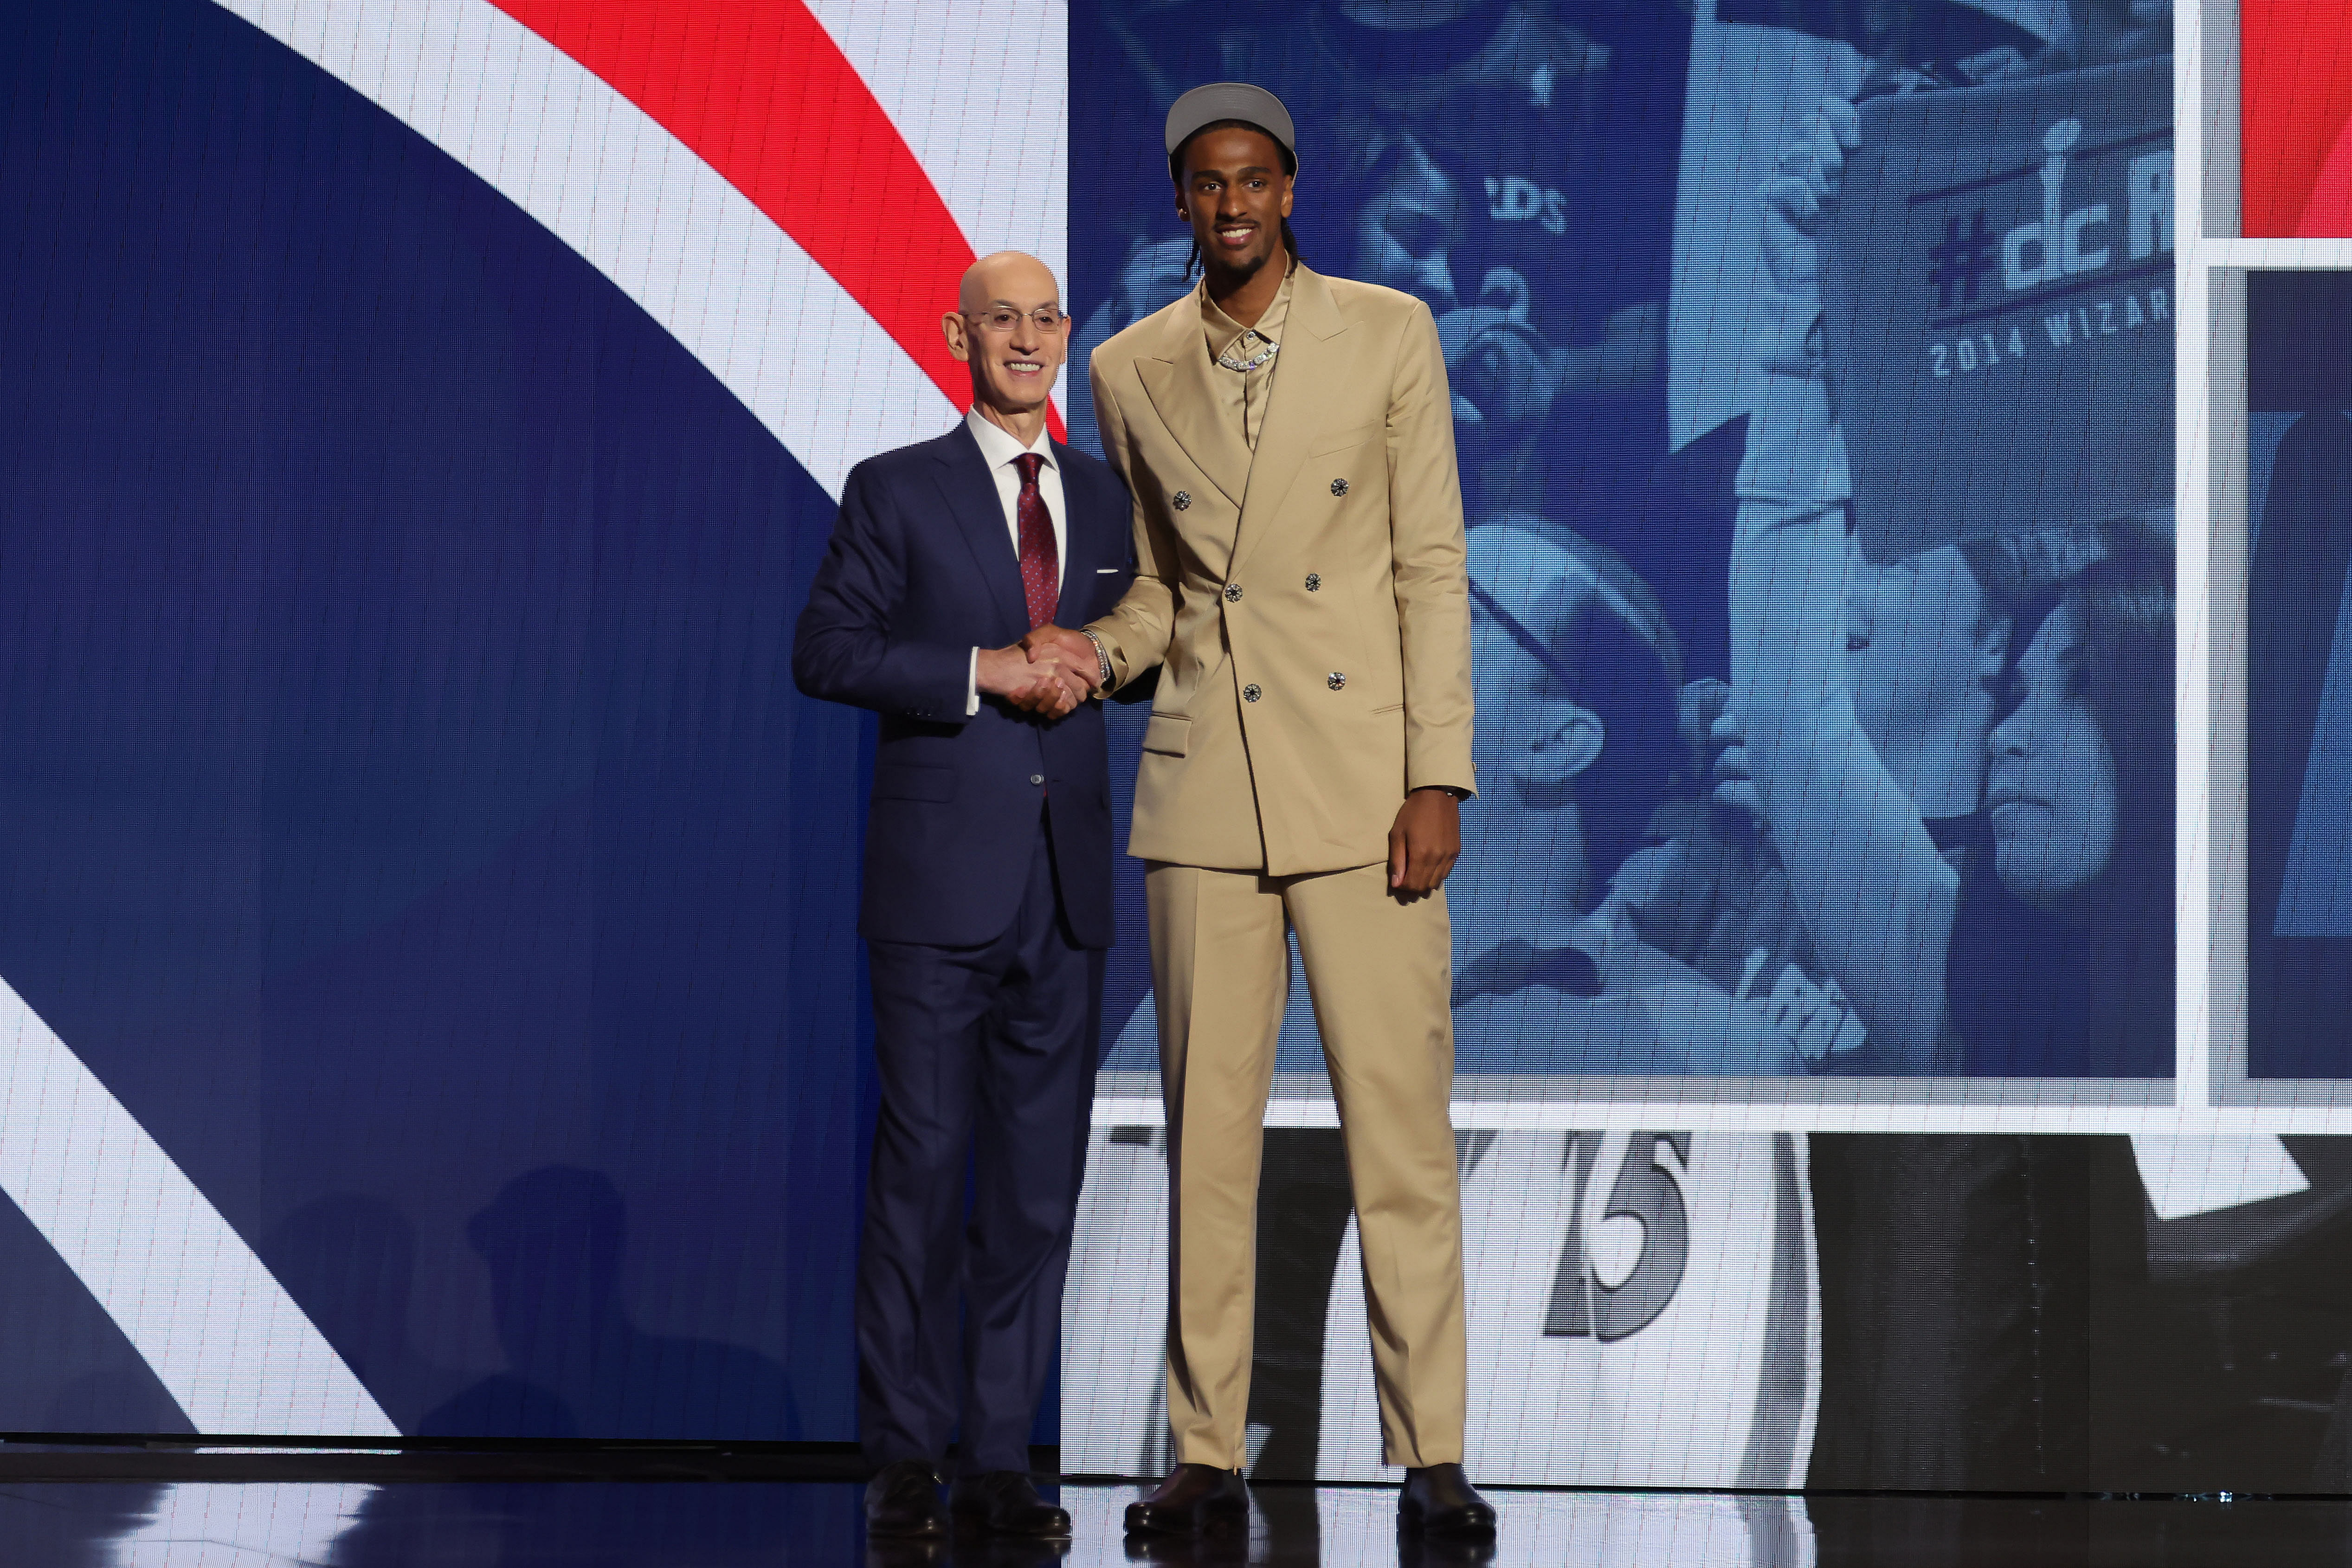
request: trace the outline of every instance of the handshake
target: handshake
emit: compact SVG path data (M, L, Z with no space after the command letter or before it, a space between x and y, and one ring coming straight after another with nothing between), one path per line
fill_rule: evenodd
M1095 644L1082 633L1049 624L1033 630L1017 644L1003 648L978 650L975 673L978 691L1003 698L1015 707L1050 721L1062 718L1097 692L1101 681Z

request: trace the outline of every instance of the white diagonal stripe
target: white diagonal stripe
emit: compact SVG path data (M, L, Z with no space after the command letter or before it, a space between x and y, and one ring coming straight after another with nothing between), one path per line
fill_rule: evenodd
M124 1333L198 1431L231 1434L396 1436L394 1425L257 1257L146 1131L12 988L0 982L0 1184Z
M653 119L574 60L485 0L217 0L229 10L319 65L456 158L606 275L708 368L835 499L849 468L865 456L942 434L958 417L954 405L856 300L751 202Z

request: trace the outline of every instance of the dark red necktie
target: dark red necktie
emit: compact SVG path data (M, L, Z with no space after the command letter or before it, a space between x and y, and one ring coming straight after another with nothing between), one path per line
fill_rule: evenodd
M1038 475L1045 459L1039 453L1024 453L1014 458L1022 479L1016 505L1020 563L1032 630L1053 621L1058 602L1058 557L1052 520L1039 489Z

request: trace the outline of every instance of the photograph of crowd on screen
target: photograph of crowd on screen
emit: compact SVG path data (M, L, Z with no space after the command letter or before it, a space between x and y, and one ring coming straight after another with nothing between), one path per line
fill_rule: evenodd
M1194 80L1248 76L1286 95L1301 126L1297 234L1316 266L1413 291L1432 307L1448 353L1467 519L1481 784L1452 884L1458 1095L1580 1096L1602 1074L1746 1079L1748 1098L1808 1077L1979 1081L2000 1096L2158 1104L2173 1070L2172 258L2169 8L2113 0L1713 6L1335 0L1291 10L1127 0L1073 15L1073 138L1102 150L1080 181L1101 223L1073 228L1077 353L1191 287L1150 132L1167 100ZM2190 1475L2221 1430L2241 1433L2281 1475L2313 1472L2347 1345L2325 1260L2341 1215L2324 1145L2248 1157L2266 1175L2230 1193L2174 1191L2160 1155L2124 1139L1464 1131L1473 1384L1507 1391L1474 1467L1498 1479L1735 1485L2075 1486L2084 1475ZM1375 1475L1355 1248L1336 1133L1280 1124L1266 1132L1252 1455L1268 1474ZM1165 1194L1156 1129L1097 1128L1066 1312L1069 1454L1154 1467ZM1156 1055L1148 973L1113 958L1106 1082L1152 1083ZM1315 1099L1321 1066L1309 1000L1294 986L1275 1093Z
M2171 1072L2170 505L2171 258L2168 17L2158 9L2047 3L1722 8L1697 20L1671 5L1334 1L1276 12L1181 0L1118 0L1074 17L1074 132L1107 154L1085 177L1097 231L1073 230L1076 355L1192 285L1147 132L1155 110L1192 80L1248 74L1286 96L1304 128L1297 230L1316 265L1422 296L1447 348L1471 547L1482 790L1453 882L1458 1069L1489 1082L1598 1076L2162 1079ZM1113 959L1108 1071L1148 1072L1155 1047L1143 963ZM1312 1011L1295 986L1280 1070L1317 1071ZM1084 399L1072 399L1073 440L1094 440Z

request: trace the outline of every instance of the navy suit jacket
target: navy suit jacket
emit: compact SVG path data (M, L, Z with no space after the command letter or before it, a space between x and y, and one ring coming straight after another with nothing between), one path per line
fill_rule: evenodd
M1030 629L1019 564L998 492L977 441L961 423L948 435L866 459L849 473L833 537L795 631L794 680L805 695L874 710L881 718L866 836L860 933L868 939L962 947L992 941L1012 923L1041 831L1050 831L1059 890L1074 939L1091 949L1112 943L1112 821L1102 708L1091 700L1057 722L1046 723L986 695L976 716L965 716L971 649L1008 647ZM1105 462L1055 443L1065 499L1065 555L1056 624L1083 626L1117 604L1133 575L1130 502L1125 487Z

